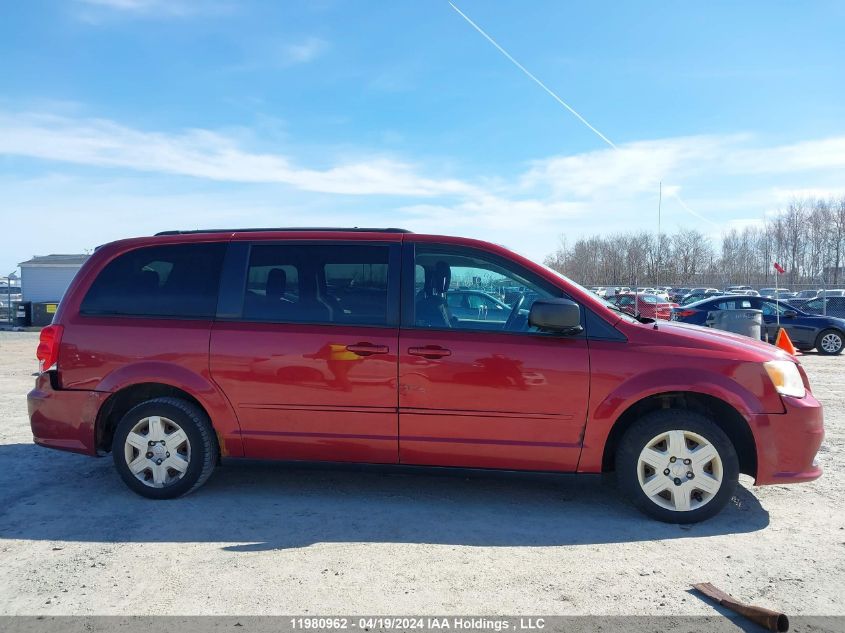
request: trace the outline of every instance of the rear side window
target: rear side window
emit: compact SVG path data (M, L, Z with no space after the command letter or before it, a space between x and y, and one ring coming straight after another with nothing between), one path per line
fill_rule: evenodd
M727 310L750 309L752 308L752 304L750 300L744 299L737 300L730 300L722 301L717 304L717 308L720 310Z
M242 317L246 320L325 324L386 325L388 321L388 293L389 247L380 245L327 244L323 245L255 245L251 248Z
M138 316L184 318L211 318L215 315L220 274L226 243L204 243L159 246L137 249L124 254L111 261L100 273L88 291L81 305L81 313L88 315Z

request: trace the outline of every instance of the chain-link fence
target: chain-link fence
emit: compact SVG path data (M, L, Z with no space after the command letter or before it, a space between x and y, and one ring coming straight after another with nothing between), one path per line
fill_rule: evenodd
M21 289L18 279L14 277L0 277L0 324L11 325L15 323L16 313L16 303L21 301Z

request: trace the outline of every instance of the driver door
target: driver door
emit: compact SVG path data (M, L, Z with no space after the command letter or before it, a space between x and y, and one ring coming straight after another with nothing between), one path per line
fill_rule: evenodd
M760 307L763 317L765 331L769 341L775 343L779 327L783 328L787 333L792 343L798 347L814 347L815 329L812 323L788 307L768 299L759 299Z
M576 470L586 418L589 389L589 364L587 343L584 335L563 336L540 333L528 326L528 310L535 299L562 296L560 290L506 259L477 249L404 241L402 326L399 345L399 462L409 464L539 470L570 471ZM445 295L450 290L470 289L490 296L492 304L503 299L506 288L520 287L521 291L509 297L509 310L479 311L463 317L451 313Z

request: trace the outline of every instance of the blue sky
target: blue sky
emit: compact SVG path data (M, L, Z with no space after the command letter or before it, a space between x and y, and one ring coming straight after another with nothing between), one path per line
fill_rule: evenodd
M696 227L717 238L727 228L758 222L799 195L845 195L845 43L841 35L845 2L597 2L457 0L456 5L619 148L613 150L514 66L443 0L271 2L220 0L47 0L6 4L0 24L0 209L3 225L17 236L0 251L0 275L34 254L84 251L109 240L175 228L306 225L392 226L490 239L538 259L555 248L560 237L656 228L657 182L664 182L664 228Z

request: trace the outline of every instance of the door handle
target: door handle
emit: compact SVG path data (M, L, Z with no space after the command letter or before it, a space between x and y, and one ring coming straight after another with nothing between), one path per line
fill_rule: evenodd
M429 359L435 359L450 356L451 354L450 350L434 345L419 347L410 347L408 350L408 354L423 357Z
M347 345L346 350L354 353L360 356L368 356L376 354L385 354L389 353L389 348L385 345L376 345L365 342Z

